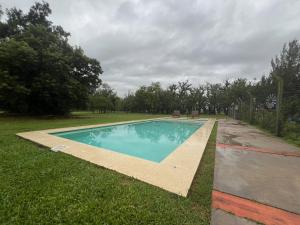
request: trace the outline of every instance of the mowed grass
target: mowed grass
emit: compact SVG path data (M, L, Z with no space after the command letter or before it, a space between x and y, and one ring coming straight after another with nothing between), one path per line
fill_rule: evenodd
M193 183L188 197L184 198L118 173L62 153L56 153L25 140L18 138L15 134L19 132L52 128L122 121L158 117L153 115L116 113L102 115L80 112L69 118L61 118L43 117L37 118L0 116L0 225L11 224L91 224L148 225L152 224L175 225L209 224L210 218L211 194L212 189L216 130L215 126Z

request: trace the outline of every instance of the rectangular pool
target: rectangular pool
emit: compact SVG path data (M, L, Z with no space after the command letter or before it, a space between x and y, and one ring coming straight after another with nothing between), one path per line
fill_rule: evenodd
M98 127L89 129L83 129L72 131L52 133L50 134L60 137L83 143L94 146L140 158L156 162L160 162L164 159L203 125L203 121L195 121L191 122L185 121L175 121L158 120L154 121L148 121L115 125Z

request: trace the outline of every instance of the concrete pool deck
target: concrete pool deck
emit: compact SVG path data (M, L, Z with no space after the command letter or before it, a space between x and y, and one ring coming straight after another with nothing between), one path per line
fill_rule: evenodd
M236 120L219 120L218 124L217 141L214 182L214 190L212 196L212 216L211 225L253 225L257 223L271 225L293 225L300 224L300 148L286 143L281 139L265 133L251 126Z
M129 121L117 123L99 124L87 126L72 127L37 131L18 133L18 136L49 148L68 154L95 164L121 173L135 178L145 182L182 196L187 196L190 187L198 167L215 122L215 119L197 118L197 120L203 120L204 124L191 135L188 139L175 149L172 153L159 163L154 162L105 149L51 135L51 133L98 127L122 124L143 121L160 120L158 119L169 120L177 120L169 118L159 118L155 119Z

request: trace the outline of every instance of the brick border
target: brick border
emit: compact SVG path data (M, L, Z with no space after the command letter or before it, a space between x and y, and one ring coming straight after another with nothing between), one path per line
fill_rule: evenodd
M242 198L232 195L214 190L212 193L212 207L216 209L220 209L232 213L238 217L242 217L268 225L295 225L300 224L300 215L293 213L280 209L269 206Z

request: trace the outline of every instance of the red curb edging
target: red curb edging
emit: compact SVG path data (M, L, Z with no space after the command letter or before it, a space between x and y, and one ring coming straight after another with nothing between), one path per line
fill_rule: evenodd
M272 154L276 155L287 156L300 157L300 151L299 154L292 152L275 152L274 150L265 148L261 148L249 146L244 146L236 145L224 144L218 143L220 144L216 144L216 146L222 148L226 150L240 150L251 151L263 153Z
M232 213L237 216L246 218L268 225L300 225L300 215L276 208L259 203L255 202L242 198L232 195L214 190L212 193L212 207L216 209L220 209Z

